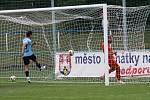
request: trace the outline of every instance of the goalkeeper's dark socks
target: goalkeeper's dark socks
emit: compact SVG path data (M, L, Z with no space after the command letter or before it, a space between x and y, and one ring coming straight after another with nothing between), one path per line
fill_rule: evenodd
M27 77L29 77L29 71L25 71L26 78Z

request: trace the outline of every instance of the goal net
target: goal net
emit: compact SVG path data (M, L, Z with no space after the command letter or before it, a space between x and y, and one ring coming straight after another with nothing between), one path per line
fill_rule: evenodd
M150 66L148 62L149 52L145 52L144 37L144 33L149 12L149 6L137 7L132 7L126 8L126 13L125 18L123 12L123 7L117 6L108 6L104 4L99 4L95 5L72 6L66 7L44 8L30 9L12 10L0 11L0 78L7 78L14 75L20 78L24 78L24 65L21 56L21 51L22 39L24 38L26 31L30 30L33 31L32 41L37 43L33 48L33 50L38 60L42 65L46 65L46 69L41 72L38 70L33 62L31 62L30 67L30 75L33 79L42 80L58 80L78 82L105 82L99 78L104 75L104 72L106 77L106 81L116 82L115 71L108 75L108 70L110 69L108 61L109 57L108 58L109 53L106 48L109 46L108 41L108 35L112 35L112 40L111 47L117 54L114 58L120 66L120 70L121 80L128 82L144 82L150 80L148 76L150 72ZM72 57L68 53L68 50L73 50L74 53ZM104 50L102 50L102 45L104 42ZM139 63L142 58L143 62Z

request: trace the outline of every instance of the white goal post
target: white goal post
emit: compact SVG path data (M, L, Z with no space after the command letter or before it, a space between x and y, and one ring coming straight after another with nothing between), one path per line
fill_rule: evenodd
M123 7L119 6L103 4L95 4L93 5L67 6L65 7L40 8L30 9L6 10L0 11L0 65L1 63L0 72L0 78L6 78L15 74L17 77L24 78L23 63L20 57L20 49L21 41L24 36L26 31L30 30L33 31L33 36L32 40L38 43L33 49L40 63L46 65L47 69L42 73L38 71L33 63L31 63L31 77L36 78L40 80L49 80L47 79L55 80L54 78L58 73L58 78L64 81L92 82L103 82L107 85L112 82L116 82L115 73L115 68L113 73L109 74L110 66L110 57L109 49L110 45L108 42L109 38L108 37L110 34L112 37L111 49L115 52L117 52L117 55L113 55L116 61L120 67L120 71L121 79L126 82L146 82L150 80L148 77L144 76L149 73L138 73L134 73L134 70L131 74L127 72L130 66L132 70L139 69L141 65L139 63L142 56L146 57L149 53L145 53L144 34L147 20L150 10L149 6L135 7L126 7L126 27L128 43L127 44L127 51L124 47L125 39L123 34L124 30L123 17ZM135 61L127 62L123 61L121 57L127 57L125 60L129 58L126 56L131 56L135 56ZM67 54L68 50L73 50L75 54L67 59L62 57L69 57L65 54ZM64 69L70 72L66 76L61 73ZM145 77L141 79L129 76L136 76L138 75L142 75ZM105 81L100 80L100 76L103 76L105 73ZM66 61L70 62L65 64L67 65L62 65ZM104 50L101 48L104 42ZM82 59L83 57L87 57L87 59ZM147 62L145 59L143 63ZM60 67L64 67L61 69Z

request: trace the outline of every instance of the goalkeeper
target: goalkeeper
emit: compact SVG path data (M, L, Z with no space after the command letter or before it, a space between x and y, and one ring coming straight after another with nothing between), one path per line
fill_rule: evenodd
M32 40L31 39L32 35L32 31L28 31L26 34L26 36L23 40L22 51L22 56L24 63L25 69L25 73L28 83L32 82L31 81L29 75L29 66L30 60L34 61L36 64L36 65L40 70L40 71L46 67L44 66L42 66L37 62L36 57L33 53L32 48L32 46L35 44L32 44Z
M114 55L116 55L116 52L113 52L112 47L111 49L112 37L110 34L108 37L108 61L110 69L109 68L109 73L110 73L116 70L116 78L117 82L122 83L122 81L120 79L120 67L117 63L115 59ZM102 44L102 49L104 53L104 41ZM104 76L103 77L104 79Z

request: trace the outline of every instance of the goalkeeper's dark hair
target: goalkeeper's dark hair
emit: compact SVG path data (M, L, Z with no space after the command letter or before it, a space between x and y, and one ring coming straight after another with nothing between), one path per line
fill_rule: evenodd
M32 36L32 31L27 31L26 33L26 37L30 37L31 34Z

